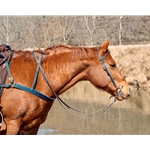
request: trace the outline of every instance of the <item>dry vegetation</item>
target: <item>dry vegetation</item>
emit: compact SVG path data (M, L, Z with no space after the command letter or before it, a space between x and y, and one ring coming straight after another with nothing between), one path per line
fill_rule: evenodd
M118 65L121 72L126 78L127 80L131 85L138 86L137 84L139 84L140 87L150 87L150 66L149 62L150 58L150 45L122 45L120 46L110 46L111 53Z

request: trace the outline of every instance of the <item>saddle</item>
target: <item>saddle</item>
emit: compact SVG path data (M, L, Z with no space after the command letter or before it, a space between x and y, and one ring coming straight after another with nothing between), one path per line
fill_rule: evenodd
M1 45L0 46L0 85L1 85L5 84L8 71L7 73L7 71L5 63L7 60L8 65L9 64L12 58L13 54L13 52L15 51L11 50L10 46L3 44ZM1 105L0 108L0 127L1 127L3 120L3 116L1 110ZM3 92L3 88L0 88L0 97L1 97Z
M7 60L8 64L9 64L13 54L13 50L11 50L10 46L3 44L1 45L0 46L0 85L6 84L5 83L7 74L6 65L4 64ZM0 88L0 97L1 97L3 92L3 88Z

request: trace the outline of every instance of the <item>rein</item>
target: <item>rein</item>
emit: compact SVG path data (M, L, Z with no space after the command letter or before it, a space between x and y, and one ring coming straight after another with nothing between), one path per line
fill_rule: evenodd
M37 66L35 74L33 83L31 88L24 86L20 84L15 83L13 77L12 77L9 69L9 65L7 61L5 63L9 78L10 83L8 84L0 85L0 88L14 88L25 91L32 94L37 96L42 99L48 101L54 101L56 98L60 104L61 104L64 109L68 108L68 109L72 110L81 114L90 115L95 113L96 112L89 113L80 111L75 109L71 107L62 100L56 93L51 86L41 66L42 53L40 56L38 60L34 52L31 52L35 59L37 63ZM54 96L55 97L49 97L35 90L36 85L39 71L40 70L48 86L52 92ZM103 67L107 74L110 78L115 87L116 87L116 84L114 80L108 70L104 62L104 60L110 52L108 50L108 52L104 57L100 57L100 55L98 55L99 57L100 62L101 62ZM94 116L85 116L88 118L92 118L100 116L106 112L113 104L114 103L116 102L118 94L124 95L123 94L120 88L120 90L121 91L117 92L116 96L114 96L114 101L104 110L99 114ZM108 99L110 100L112 97L112 96ZM98 110L97 112L99 112Z

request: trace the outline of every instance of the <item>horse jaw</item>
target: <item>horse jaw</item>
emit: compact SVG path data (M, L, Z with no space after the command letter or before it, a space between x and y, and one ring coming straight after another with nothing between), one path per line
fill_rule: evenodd
M58 95L62 94L63 93L74 85L78 82L82 80L84 80L85 76L85 74L83 72L81 73L76 76L71 80L70 81L70 82L65 85L59 92Z

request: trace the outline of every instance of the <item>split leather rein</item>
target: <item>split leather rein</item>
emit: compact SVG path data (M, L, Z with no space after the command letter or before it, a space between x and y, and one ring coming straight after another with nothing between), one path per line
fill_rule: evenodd
M123 98L124 96L124 95L121 90L121 89L117 91L116 97L115 95L114 97L114 101L104 110L97 115L93 116L88 116L95 113L94 112L92 113L83 112L75 109L71 107L62 100L56 93L53 89L48 80L44 71L41 66L42 55L41 53L39 59L38 59L33 51L31 52L37 63L37 66L35 74L33 83L31 88L24 86L20 84L15 83L15 82L10 72L9 65L7 61L4 63L6 67L6 68L9 78L10 83L6 84L0 85L0 88L14 88L25 91L32 94L37 96L42 99L48 101L54 101L56 98L62 106L66 109L67 107L70 110L72 110L81 114L87 115L89 115L85 117L92 118L97 117L102 115L103 114L116 102L118 94L120 94ZM52 92L54 96L55 97L49 97L35 90L36 85L39 71L40 70L48 86ZM104 62L104 60L108 55L111 52L107 51L106 55L103 57L102 58L98 52L98 55L99 59L102 64L103 68L107 74L110 78L114 86L116 87L116 84L113 78L107 68Z

